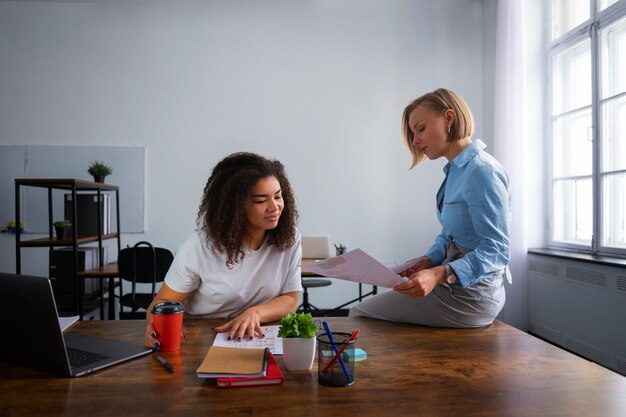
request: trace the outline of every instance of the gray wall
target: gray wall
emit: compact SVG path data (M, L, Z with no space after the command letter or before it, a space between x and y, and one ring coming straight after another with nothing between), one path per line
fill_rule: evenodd
M491 149L496 1L462 0L346 0L338 2L275 0L251 1L180 1L0 2L0 144L141 146L146 148L146 233L122 236L124 244L144 239L175 250L194 228L198 202L211 167L227 154L245 149L283 160L298 196L301 234L328 234L333 242L362 248L377 258L402 261L425 252L439 228L435 215L434 195L442 179L443 161L428 162L409 173L409 157L400 138L400 116L405 105L415 97L442 85L456 90L466 98L476 117L477 134ZM313 303L323 307L334 306L353 296L355 284L338 284L316 293ZM23 249L25 273L46 274L47 253L44 249ZM14 271L13 235L0 235L0 271Z

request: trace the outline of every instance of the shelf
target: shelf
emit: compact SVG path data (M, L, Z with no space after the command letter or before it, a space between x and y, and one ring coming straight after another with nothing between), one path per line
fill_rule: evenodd
M119 277L119 271L117 261L114 261L97 268L84 271L79 271L77 275L85 278L92 277L102 278L111 277Z
M114 191L119 189L119 186L111 184L101 183L86 180L74 179L41 179L23 178L14 180L16 185L36 187L71 190L75 186L77 190L86 191L109 190Z
M66 240L53 238L51 234L44 238L22 239L23 233L15 233L16 245L16 273L21 274L21 248L47 247L51 248L65 246L77 251L80 246L91 243L96 243L102 252L104 240L115 239L117 243L117 251L121 246L121 238L119 216L119 186L115 185L79 179L57 178L17 178L15 182L16 222L20 221L20 191L21 187L35 187L46 189L48 197L48 227L52 229L53 209L52 199L55 194L51 190L62 190L71 192L73 203L71 207L69 218L72 223L79 223L83 221L77 218L77 212L81 210L76 201L80 195L98 195L99 199L97 206L101 207L106 195L114 194L117 211L115 225L116 232L97 235L98 227L86 229L86 233L94 233L91 235L74 237L75 229ZM65 304L71 304L74 314L79 315L83 319L84 302L91 301L83 297L84 279L89 278L108 279L109 289L109 319L114 319L114 297L113 290L115 286L114 279L117 275L117 264L108 264L86 271L79 271L78 258L75 257L71 270L71 275L65 270L63 279L73 281L74 293L61 301ZM101 286L99 290L101 318L104 318L104 305ZM95 224L100 223L100 231L111 229L103 229L104 217L98 219L94 212ZM104 215L103 211L98 207L97 214ZM83 212L93 211L82 208Z
M25 240L19 242L20 247L42 247L65 246L73 246L74 242L72 238L62 240L45 238ZM83 236L77 238L76 243L78 245L95 242L99 241L98 240L98 236ZM102 240L112 239L119 237L117 232L102 235Z

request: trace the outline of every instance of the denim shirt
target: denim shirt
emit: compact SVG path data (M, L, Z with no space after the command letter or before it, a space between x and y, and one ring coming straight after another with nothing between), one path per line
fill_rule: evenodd
M457 245L470 250L464 257L453 261L449 264L455 272L462 287L468 287L486 277L501 273L505 270L509 260L510 198L508 175L498 161L483 150L486 146L481 140L476 140L444 167L445 178L436 196L437 215L443 229L427 253L435 266L441 264L445 257L449 240ZM443 198L443 207L440 213L439 206Z

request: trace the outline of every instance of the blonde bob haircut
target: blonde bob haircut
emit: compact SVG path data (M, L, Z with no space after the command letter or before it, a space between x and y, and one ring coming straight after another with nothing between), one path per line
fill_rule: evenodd
M407 106L404 110L402 118L402 131L405 143L412 156L412 161L410 169L412 169L423 160L425 156L421 150L412 144L413 138L413 134L409 125L409 117L412 111L418 107L423 106L442 114L449 109L453 111L454 115L454 121L448 136L448 141L456 141L473 135L474 131L474 122L472 114L469 108L463 99L453 91L444 88L440 88L416 99Z

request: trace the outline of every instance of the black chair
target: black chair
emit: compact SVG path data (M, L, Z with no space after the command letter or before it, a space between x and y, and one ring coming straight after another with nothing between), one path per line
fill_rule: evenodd
M324 279L318 279L306 278L302 277L303 297L303 301L297 310L306 313L310 313L317 317L325 316L326 314L325 310L320 309L309 302L308 288L317 288L322 287L329 286L333 283L331 281Z
M156 284L163 281L170 266L173 260L173 253L167 249L158 247L153 247L149 242L141 241L136 244L132 247L125 248L120 251L118 257L118 261L119 275L121 279L131 282L131 292L127 294L123 295L122 285L120 285L120 319L145 319L147 309L154 298L156 293ZM137 284L151 284L151 293L143 293L137 292ZM124 308L131 308L130 312L124 310Z

